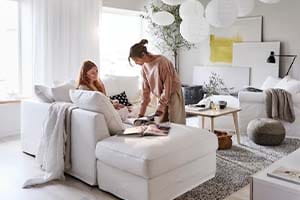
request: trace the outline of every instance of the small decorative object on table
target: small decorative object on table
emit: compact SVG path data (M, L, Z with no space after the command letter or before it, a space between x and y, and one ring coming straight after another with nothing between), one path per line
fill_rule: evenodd
M214 132L218 138L218 142L219 146L218 150L223 150L230 149L232 146L232 135L230 135L226 132L224 131L214 130Z
M220 109L225 109L227 105L227 102L225 101L218 101L218 102Z

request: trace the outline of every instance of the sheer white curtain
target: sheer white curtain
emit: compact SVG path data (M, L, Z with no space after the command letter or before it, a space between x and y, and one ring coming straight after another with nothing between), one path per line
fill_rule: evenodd
M56 82L61 82L77 78L81 64L85 60L89 59L93 61L97 64L99 63L99 38L98 31L100 10L102 5L102 0L20 0L21 38L21 52L23 76L23 81L25 85L34 84L42 84L51 85Z

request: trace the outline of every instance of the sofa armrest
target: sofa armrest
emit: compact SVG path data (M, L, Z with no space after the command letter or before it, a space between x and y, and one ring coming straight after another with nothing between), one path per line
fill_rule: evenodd
M293 99L293 103L296 105L300 105L300 93L296 93L298 94L294 94L292 98Z
M91 185L97 185L96 176L96 161L95 150L97 142L105 138L110 137L107 125L103 114L89 111L81 109L76 109L72 111L71 126L71 163L72 165L71 170L66 173L68 173Z
M71 160L72 168L66 173L68 173L91 185L97 185L96 176L96 165L95 148L98 141L110 136L103 114L80 109L76 109L72 111L71 124ZM34 155L36 155L42 134L43 126L51 104L47 103L44 103L32 100L24 100L21 104L21 135L22 151Z
M240 93L239 91L238 98L241 104L245 102L262 103L266 102L265 101L265 93L261 92L255 92L241 91Z
M48 113L48 110L51 104L47 103L45 103L28 99L30 100L23 100L21 103L21 145L22 151L35 156L38 150L38 146L42 135L42 130L46 117Z

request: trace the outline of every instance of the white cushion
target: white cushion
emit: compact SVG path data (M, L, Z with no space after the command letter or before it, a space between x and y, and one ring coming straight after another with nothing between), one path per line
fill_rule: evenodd
M264 82L261 87L262 90L266 90L271 88L275 88L273 87L277 86L275 85L279 83L281 79L280 78L276 78L271 76L268 76Z
M291 93L291 94L295 94L300 92L300 81L298 80L292 79L291 77L287 76L285 77L275 85L275 88L278 88L283 89Z
M72 102L80 108L96 112L101 113L103 114L106 120L107 125L111 135L117 134L118 133L124 129L121 118L120 117L116 110L115 110L108 97L99 92L92 91L78 90L70 90L70 95Z
M36 97L41 101L46 103L50 103L54 102L54 99L50 88L42 85L34 85L34 92Z
M69 91L76 88L74 83L75 82L71 81L64 84L51 88L51 90L54 100L56 101L71 102L70 96L69 95Z
M139 77L137 76L121 76L109 75L105 75L102 79L106 89L107 95L110 96L118 94L124 91L125 91L128 98L130 102L132 102L136 100L139 96L140 93L139 88Z
M206 156L208 154L216 151L218 145L216 136L206 130L172 123L170 132L168 136L158 137L146 137L132 136L128 137L124 136L116 136L107 138L97 143L96 150L96 155L97 159L111 166L145 178L151 178L156 177L184 165L198 158Z

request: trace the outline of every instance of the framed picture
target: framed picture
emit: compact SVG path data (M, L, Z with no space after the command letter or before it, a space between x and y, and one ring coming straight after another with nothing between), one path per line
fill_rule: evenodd
M250 42L262 42L262 34L263 16L258 16L256 17L250 17L238 18L232 26L224 28L217 28L213 27L211 28L210 43L210 62L215 63L222 63L231 64L232 62L233 43Z

